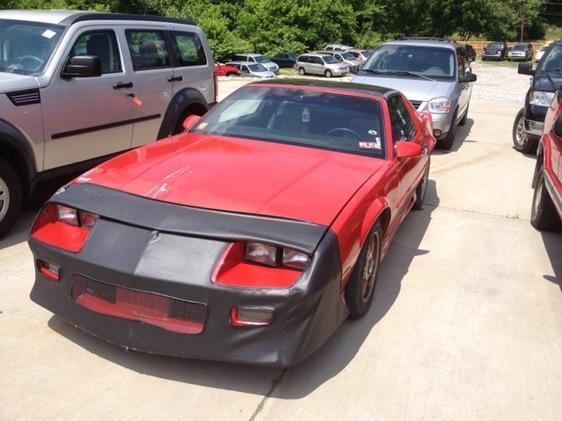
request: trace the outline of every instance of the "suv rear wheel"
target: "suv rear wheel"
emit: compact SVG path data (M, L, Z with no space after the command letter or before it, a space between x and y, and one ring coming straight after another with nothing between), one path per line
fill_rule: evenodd
M22 188L20 180L17 174L11 165L0 157L0 237L2 237L12 226L15 219L18 215L21 209L22 201Z

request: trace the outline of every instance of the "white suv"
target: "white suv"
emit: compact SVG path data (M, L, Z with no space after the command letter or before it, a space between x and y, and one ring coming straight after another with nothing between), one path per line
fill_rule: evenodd
M6 232L19 212L22 203L33 191L38 181L55 176L82 171L115 154L182 131L182 121L190 114L204 114L216 99L216 81L212 56L205 34L191 21L151 16L63 11L0 11L0 236Z

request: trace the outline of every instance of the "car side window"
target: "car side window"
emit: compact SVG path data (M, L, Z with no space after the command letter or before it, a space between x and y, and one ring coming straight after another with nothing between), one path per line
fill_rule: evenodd
M391 122L393 138L394 141L405 140L411 140L415 135L415 125L407 108L400 96L393 96L388 101L389 114Z
M172 36L175 46L178 63L179 67L206 65L207 61L203 45L197 34L186 32L172 32Z
M133 65L135 71L170 67L170 57L163 32L159 31L131 30L126 30L126 36Z
M458 74L459 78L463 78L465 76L467 69L466 63L465 56L461 50L457 50L458 71Z
M110 30L101 30L97 31L91 31L81 34L73 46L68 58L81 55L87 55L96 56L100 59L102 74L106 74L122 72L122 67L117 40L114 32Z
M313 57L313 62L316 64L323 64L323 62L321 58L319 57Z

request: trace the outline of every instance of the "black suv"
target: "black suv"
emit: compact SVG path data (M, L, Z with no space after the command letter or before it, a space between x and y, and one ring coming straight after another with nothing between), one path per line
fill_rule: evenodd
M513 140L515 149L523 153L535 154L539 140L542 135L545 117L549 106L557 91L562 85L562 41L558 41L551 44L548 48L534 70L531 63L520 63L518 69L518 74L528 75L532 75L531 85L526 96L524 108L519 111L515 119L513 127Z

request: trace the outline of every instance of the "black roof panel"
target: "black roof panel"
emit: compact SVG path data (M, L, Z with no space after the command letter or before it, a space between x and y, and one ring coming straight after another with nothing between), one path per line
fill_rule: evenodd
M144 21L155 22L172 23L192 25L196 25L196 23L192 20L177 18L166 17L151 15L130 14L112 13L83 12L81 13L74 14L64 19L60 24L69 25L79 22L87 21L108 20L133 21Z

